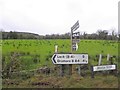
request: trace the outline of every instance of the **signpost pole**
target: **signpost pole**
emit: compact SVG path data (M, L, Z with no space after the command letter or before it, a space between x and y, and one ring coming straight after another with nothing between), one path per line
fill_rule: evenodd
M81 65L79 63L78 68L78 74L81 75ZM78 47L77 45L76 50ZM76 44L77 44L77 43L76 42Z
M78 68L78 74L81 75L81 65L79 63Z
M73 53L73 48L72 47L73 43L72 36L73 32L71 28L71 53ZM72 64L67 65L69 66L69 75L73 74L72 73Z
M78 41L77 40L77 37L79 37L79 32L72 32L75 31L79 28L79 21L77 21L73 26L72 28L71 26L71 53L73 53L73 49L76 51L77 51L78 47L77 42L74 41L74 44L73 41L74 40ZM80 71L81 72L80 68L81 70L80 65L78 65L78 71L79 75L81 75ZM77 36L77 34L78 34L78 35ZM73 47L74 47L75 48L73 48ZM70 66L70 65L69 64L69 66ZM72 66L71 67L72 69ZM72 71L72 70L71 69L71 71Z

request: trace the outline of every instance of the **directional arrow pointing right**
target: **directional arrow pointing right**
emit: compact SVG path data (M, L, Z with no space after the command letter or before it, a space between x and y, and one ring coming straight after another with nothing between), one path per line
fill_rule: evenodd
M76 42L76 52L78 49L78 44Z

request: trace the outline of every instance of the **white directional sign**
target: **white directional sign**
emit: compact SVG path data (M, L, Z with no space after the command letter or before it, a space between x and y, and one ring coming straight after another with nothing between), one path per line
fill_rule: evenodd
M73 43L77 43L81 41L78 39L73 39L72 41Z
M55 64L88 64L88 54L54 54L52 57L52 62Z
M77 21L71 28L72 31L74 31L78 29L79 27L79 21Z
M102 65L100 66L95 66L93 67L93 71L101 71L108 70L112 70L116 69L116 65Z
M78 44L76 42L76 52L78 49Z
M78 49L78 44L76 43L72 43L72 48L74 52L74 50L77 51Z
M76 32L72 34L72 37L79 37L80 36L80 32Z

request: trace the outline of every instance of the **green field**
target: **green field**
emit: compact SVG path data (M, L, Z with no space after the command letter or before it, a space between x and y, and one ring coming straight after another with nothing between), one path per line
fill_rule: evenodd
M69 77L67 75L63 77L59 77L57 72L50 73L50 75L46 75L42 73L31 75L28 71L41 68L40 67L46 66L53 69L56 66L52 63L51 58L54 53L54 46L57 45L58 45L58 53L70 53L71 49L69 48L71 47L70 40L62 39L58 39L54 40L3 40L2 43L2 48L3 66L4 70L6 70L7 66L11 67L11 68L15 67L13 71L15 72L19 72L24 71L23 77L28 74L31 77L27 78L18 78L14 77L13 72L11 73L12 75L12 77L4 77L3 82L3 87L49 87L47 88L52 87L54 82L57 85L53 87L62 87L61 88L67 87L76 88L74 87L85 88L100 88L109 87L113 88L118 87L117 78L116 76L109 74L111 75L106 75L104 78L104 74L97 74L95 80L94 78L93 83L91 83L90 72L89 68L86 72L86 74L87 74L85 78L78 75L78 73L74 70L77 66L78 65L73 65L73 75ZM115 65L118 61L118 43L117 41L97 40L81 40L79 44L79 48L78 50L73 52L74 53L88 53L89 57L89 61L88 68L92 65L96 65L98 64L99 54L102 54L102 64L108 64L107 60L107 54L109 54L114 57L112 59ZM40 82L49 82L49 83L50 84L38 83L41 85L37 85L38 80ZM20 84L10 84L6 83L9 81L10 82L16 82ZM11 64L10 60L14 60L14 62L15 63ZM63 86L63 81L64 83L66 79L66 82ZM48 81L52 80L52 79L54 80L50 82ZM37 84L33 84L35 81ZM74 84L71 83L75 82L74 83ZM12 66L9 65L14 65ZM82 84L80 83L83 82ZM24 79L24 83L23 81Z

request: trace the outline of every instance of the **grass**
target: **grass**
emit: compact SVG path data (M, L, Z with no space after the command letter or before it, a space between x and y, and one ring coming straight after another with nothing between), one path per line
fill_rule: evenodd
M57 45L58 45L58 52L61 53L68 53L72 50L70 50L71 45L70 44L70 40L66 40L59 39L55 40L3 40L2 43L2 56L6 57L5 58L5 61L6 63L10 61L10 57L11 53L16 52L17 52L21 55L16 59L19 59L21 62L22 66L22 70L26 71L26 73L30 70L42 67L45 65L46 65L53 68L54 66L51 60L51 58L54 53L54 46ZM4 80L2 81L7 83L4 84L4 87L39 87L43 88L46 87L51 88L55 87L62 88L111 88L109 87L113 88L118 87L117 78L116 76L112 75L105 76L101 74L100 75L96 75L94 79L91 79L90 74L90 70L87 70L87 75L84 77L79 76L77 72L75 71L74 70L77 65L73 65L73 74L69 79L68 76L60 77L54 73L51 74L47 76L44 74L36 74L32 76L32 74L28 79L24 80L23 79L25 78L10 79L9 78L7 82L5 78ZM116 63L117 65L118 58L117 58L119 54L118 53L118 42L114 41L100 40L81 40L79 44L79 48L77 51L73 51L73 53L88 53L89 57L89 62L88 66L90 67L90 65L96 65L98 64L99 54L102 54L103 58L102 59L102 64L106 64L108 63L106 59L107 59L107 54L109 54L112 56L116 56L112 59L114 59L114 63ZM8 81L14 83L12 82L20 83L18 84L7 84Z
M85 77L81 77L77 75L72 75L70 78L66 77L57 77L57 78L53 76L37 75L33 77L29 79L28 79L25 81L20 82L16 80L9 80L6 82L10 82L19 83L19 85L14 85L10 84L10 83L5 85L4 87L10 88L11 87L18 87L25 88L23 87L36 88L54 88L52 87L57 88L117 88L118 86L117 77L115 77L111 75L105 76L101 75L95 76L95 78L93 79L89 76Z

